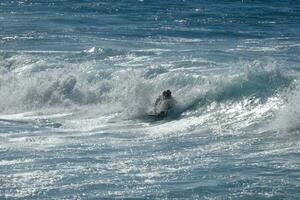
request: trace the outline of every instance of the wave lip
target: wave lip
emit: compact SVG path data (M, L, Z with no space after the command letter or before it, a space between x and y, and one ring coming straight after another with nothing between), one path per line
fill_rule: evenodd
M216 103L237 102L242 100L247 99L251 102L258 100L262 103L273 97L277 95L288 88L291 83L293 82L293 78L284 75L276 68L262 67L255 67L255 65L252 69L248 69L245 73L237 73L221 75L214 75L204 82L199 83L195 82L189 86L189 92L185 94L186 98L181 99L182 109L184 111L194 111L201 108L202 106L211 104L212 103Z
M236 98L243 96L254 96L262 98L274 95L274 93L278 92L278 89L286 87L290 84L292 80L282 75L278 69L273 70L269 71L261 70L263 71L248 71L245 76L238 77L231 80L229 84L223 84L221 81L216 93L211 95L218 101L220 101L225 99Z

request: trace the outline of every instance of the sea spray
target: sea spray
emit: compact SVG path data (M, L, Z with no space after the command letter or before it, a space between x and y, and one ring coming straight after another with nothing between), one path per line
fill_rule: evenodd
M299 133L300 127L300 108L299 104L300 100L300 89L299 80L297 80L287 90L281 93L283 96L282 102L282 106L277 109L276 112L276 119L270 124L271 128L275 128L279 131L291 132L295 132Z

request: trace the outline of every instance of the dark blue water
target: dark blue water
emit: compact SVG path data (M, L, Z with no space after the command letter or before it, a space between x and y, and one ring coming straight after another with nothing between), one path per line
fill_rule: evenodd
M31 0L7 1L0 1L0 198L7 199L207 199L300 199L300 179L300 106L299 64L300 58L300 1L294 1L177 1L111 1ZM165 89L170 89L177 103L175 115L162 120L155 120L147 116L153 109L155 99Z

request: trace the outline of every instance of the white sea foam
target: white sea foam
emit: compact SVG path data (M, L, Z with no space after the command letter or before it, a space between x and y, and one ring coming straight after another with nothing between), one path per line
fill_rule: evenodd
M180 112L191 109L194 106L204 105L212 102L241 97L254 94L262 95L275 92L279 88L288 84L288 80L276 69L276 63L268 63L263 67L264 63L257 62L244 64L247 70L238 70L234 74L232 71L228 74L226 70L220 68L220 75L214 71L205 70L200 74L196 69L184 70L170 69L169 67L151 66L141 69L128 68L124 69L118 67L114 69L102 67L100 63L90 61L82 62L79 64L62 61L55 64L53 59L64 59L57 56L46 58L43 56L25 55L17 55L4 59L4 66L8 70L3 72L0 80L1 84L0 91L1 96L0 109L4 112L23 112L29 109L32 110L47 109L60 107L64 109L73 109L88 106L99 108L98 114L105 113L109 114L118 113L123 113L122 115L129 118L141 116L153 110L153 104L155 99L164 89L170 89L178 103ZM142 61L138 59L134 62L140 63Z
M300 99L300 86L299 81L295 82L295 88L289 90L285 93L282 95L285 95L285 99L284 103L280 106L277 113L276 112L276 117L275 121L270 125L278 130L293 131L295 131L299 133L300 127L300 103L299 105Z

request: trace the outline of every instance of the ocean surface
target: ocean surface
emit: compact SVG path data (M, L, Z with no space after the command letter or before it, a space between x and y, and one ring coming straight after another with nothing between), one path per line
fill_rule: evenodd
M273 1L257 0L167 0L163 1L145 0L134 1L98 0L0 0L0 199L202 199L206 200L237 199L255 200L260 199L300 199L300 0ZM176 114L159 120L147 117L153 110L155 100L165 89L170 89L176 102Z

